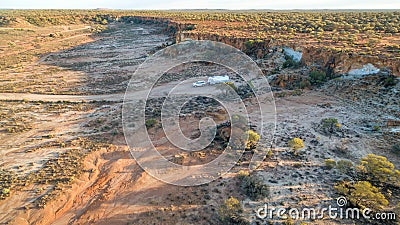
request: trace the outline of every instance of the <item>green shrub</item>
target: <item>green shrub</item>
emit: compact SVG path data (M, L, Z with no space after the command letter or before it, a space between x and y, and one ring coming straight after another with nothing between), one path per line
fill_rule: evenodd
M229 81L230 82L225 82L223 83L229 86L229 87L236 91L238 90L236 89L238 89L234 83Z
M383 84L386 88L387 87L395 86L398 82L398 81L395 76L391 76L387 77L383 82Z
M241 172L243 173L238 174L238 176L241 181L241 188L242 190L250 199L255 200L259 200L268 196L269 196L269 186L265 184L255 176L245 172Z
M332 159L327 159L326 158L325 163L326 168L331 169L335 168L336 164L336 161Z
M247 49L251 48L255 42L254 40L249 40L244 43Z
M398 142L396 145L395 143L392 147L392 152L396 154L400 155L400 145Z
M353 164L351 161L347 160L339 160L336 165L336 168L342 173L346 174L350 174L352 173L354 169Z
M156 119L148 119L147 121L146 119L145 125L148 129L149 128L153 127L158 123Z
M320 125L320 126L322 133L331 135L332 134L340 130L342 126L338 121L336 118L325 118L321 120Z
M237 175L236 176L240 179L244 179L244 178L249 176L250 175L249 171L241 170L237 173Z
M231 95L237 92L238 91L238 87L236 87L236 85L232 82L225 82L223 83L217 84L216 87L220 90L226 94L224 95Z
M301 90L302 89L308 88L312 85L311 84L309 80L304 80L300 81L300 82L298 86Z
M382 210L386 206L388 205L388 201L378 188L374 186L370 183L366 181L359 181L354 183L348 182L342 182L333 187L341 194L354 206L358 207L362 209L369 208L374 211Z
M322 126L325 127L329 127L333 126L338 123L338 120L335 118L325 118L321 120Z
M309 79L310 83L314 85L318 85L323 83L327 81L328 79L326 73L323 71L317 70L313 70L315 71L311 71L309 75Z
M365 175L368 180L372 182L391 184L391 185L400 186L400 171L395 170L394 164L388 161L386 157L372 154L369 154L361 160L361 164L358 168L359 172Z
M8 195L10 193L10 189L8 188L3 188L2 193L4 195Z
M231 197L223 202L225 203L221 205L218 212L219 216L220 219L223 224L241 224L243 225L248 224L242 217L240 214L244 211L243 210L242 206L239 201L239 200L233 197Z
M257 145L258 140L260 139L260 135L254 131L250 130L246 131L246 133L248 137L245 144L247 150L248 149L254 149Z
M286 54L285 59L286 60L283 64L283 68L298 68L300 64L300 63L295 61L293 58L294 57L288 56Z
M288 141L288 146L294 150L298 150L305 147L302 139L298 138L294 138Z
M380 131L380 126L375 125L374 127L373 125L373 131L377 132Z

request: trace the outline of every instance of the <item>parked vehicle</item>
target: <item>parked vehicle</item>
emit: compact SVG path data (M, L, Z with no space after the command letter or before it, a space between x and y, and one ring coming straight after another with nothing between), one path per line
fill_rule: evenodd
M220 83L229 82L230 80L229 76L225 75L226 76L212 76L208 78L208 83L212 85L212 84L216 84Z
M207 83L204 81L197 81L193 83L192 86L195 87L201 87L206 85Z

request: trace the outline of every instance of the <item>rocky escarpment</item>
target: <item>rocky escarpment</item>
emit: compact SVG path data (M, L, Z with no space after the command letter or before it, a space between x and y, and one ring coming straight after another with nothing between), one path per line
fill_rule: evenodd
M356 53L336 52L327 48L316 47L288 46L300 51L301 51L303 56L301 62L308 66L318 66L329 72L337 74L344 74L353 69L358 69L369 63L370 63L379 68L384 68L391 72L394 76L400 76L400 59L384 59L374 56L360 55ZM275 43L269 40L261 41L254 41L250 38L242 38L228 37L215 34L199 33L179 32L178 29L177 42L187 39L200 40L209 40L222 42L235 47L241 50L247 54L258 58L262 58L269 53L271 48L281 45L281 43Z
M251 38L247 38L221 35L214 33L207 33L193 32L196 28L196 24L192 23L178 22L168 18L133 16L124 16L116 19L119 21L135 23L154 23L166 25L165 31L178 43L187 39L198 40L208 40L222 42L239 49L249 55L258 59L262 58L271 51L271 48L284 45L285 44L271 40L254 40ZM359 69L363 67L363 65L370 64L382 69L383 68L396 76L400 76L400 59L395 59L381 58L377 56L371 56L358 54L357 52L339 52L329 48L314 46L295 46L293 45L289 47L302 52L302 57L301 62L308 66L314 67L316 66L330 73L339 74L344 74L354 69Z
M306 65L310 66L316 64L323 66L325 68L330 69L336 74L344 74L354 69L359 69L366 65L370 63L371 64L379 68L384 68L389 71L396 76L400 76L400 59L384 59L374 56L360 55L356 53L334 52L332 50L319 48L315 47L308 47L303 49L302 50L303 56L302 60Z
M170 20L172 19L165 18L146 16L124 16L114 19L117 21L128 23L134 23L155 24L159 24L165 26L165 30L164 31L171 36L174 40L175 41L181 41L178 34L191 29L194 29L196 25L191 23L180 23Z

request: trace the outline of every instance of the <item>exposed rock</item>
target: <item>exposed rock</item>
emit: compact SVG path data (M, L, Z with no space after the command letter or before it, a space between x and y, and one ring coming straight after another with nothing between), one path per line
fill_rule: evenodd
M353 69L348 72L348 75L354 77L358 77L368 75L375 74L379 72L380 70L370 63L369 63L365 65L364 64L362 68L358 69Z
M286 47L284 47L283 50L284 50L284 54L292 58L296 62L300 62L302 58L302 52L296 51L294 49Z

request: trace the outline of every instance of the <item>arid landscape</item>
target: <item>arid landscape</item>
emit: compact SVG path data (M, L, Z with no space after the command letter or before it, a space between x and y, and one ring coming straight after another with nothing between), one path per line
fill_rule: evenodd
M344 196L348 200L346 207L369 208L374 216L378 213L400 216L400 32L400 12L394 10L372 11L202 11L49 10L0 10L0 224L264 224L399 224L399 218L375 219L331 218L326 214L320 218L292 219L287 213L279 218L264 219L257 217L256 210L266 205L288 209L338 207L337 197ZM167 184L146 173L133 158L125 138L122 120L123 98L146 99L146 93L141 91L125 93L129 82L140 87L145 78L134 75L139 66L158 51L190 39L218 41L240 49L255 61L270 84L276 108L276 127L272 144L265 151L266 156L257 168L250 170L249 163L258 143L256 124L244 133L251 131L243 155L231 170L210 183L186 187ZM157 150L173 163L184 165L206 164L222 153L230 136L230 117L221 105L207 98L198 98L187 103L179 116L179 126L188 138L200 136L198 126L202 118L211 117L217 125L216 139L203 151L185 152L177 150L167 139L161 123L160 109L164 93L180 83L182 92L204 91L225 94L224 85L207 85L203 87L192 87L192 83L210 76L229 75L233 81L226 83L239 94L246 106L255 101L250 85L241 81L234 72L222 66L208 62L185 63L169 70L152 90L153 95L147 98L145 126Z

